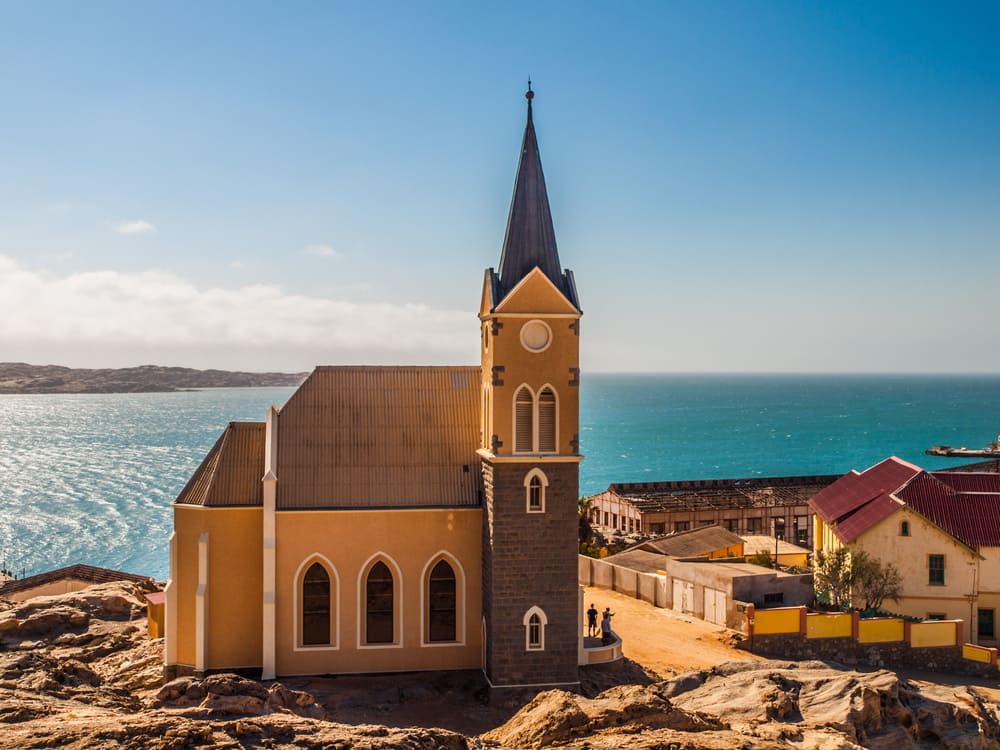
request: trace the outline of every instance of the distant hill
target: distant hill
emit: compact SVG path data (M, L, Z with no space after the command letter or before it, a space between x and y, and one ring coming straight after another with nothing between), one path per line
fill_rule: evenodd
M233 372L218 370L199 370L187 368L150 365L118 369L76 369L53 365L32 365L24 363L0 363L0 394L112 393L170 392L190 389L224 387L298 386L309 373L265 373Z

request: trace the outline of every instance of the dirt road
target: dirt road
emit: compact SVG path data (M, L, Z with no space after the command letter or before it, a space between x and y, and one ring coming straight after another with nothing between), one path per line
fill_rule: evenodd
M729 631L722 627L668 610L657 608L646 602L606 589L585 587L585 608L593 602L601 612L609 605L614 614L613 629L622 638L624 655L665 677L694 669L702 669L727 661L758 658L748 652L735 649L727 644Z

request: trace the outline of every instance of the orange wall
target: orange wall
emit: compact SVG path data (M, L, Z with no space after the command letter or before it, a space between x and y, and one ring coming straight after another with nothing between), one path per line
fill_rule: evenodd
M276 664L278 675L477 668L481 666L481 509L432 509L417 509L337 511L283 511L276 515ZM421 606L424 596L423 576L427 565L442 549L452 554L464 571L464 643L424 645L421 641ZM397 612L402 611L402 628L393 647L359 648L359 582L359 575L374 553L388 553L400 569L402 586L396 585ZM334 566L339 583L335 600L335 616L339 614L339 642L336 647L301 647L296 629L297 591L297 579L319 554ZM455 561L448 561L460 576Z
M544 279L530 278L522 287L511 294L504 302L503 311L491 315L488 311L481 312L503 324L497 336L490 333L482 337L481 348L484 383L490 383L493 365L504 366L502 386L490 386L493 401L492 424L487 428L486 443L490 434L497 434L504 443L497 454L510 455L513 451L514 441L512 431L515 393L521 384L528 384L536 395L542 386L548 384L556 390L559 416L557 452L569 454L576 452L570 442L578 432L579 386L570 386L569 368L579 368L579 338L570 327L578 317L555 317L552 312L571 313L572 306ZM535 319L544 321L551 329L552 339L548 348L541 352L530 352L521 343L520 334L523 324ZM491 319L482 324L491 331ZM531 313L531 317L519 317L517 313Z
M198 580L198 538L204 532L208 532L209 564L207 621L208 625L207 669L217 669L260 666L262 650L262 508L205 508L179 505L174 507L177 557L177 568L174 584L177 588L177 662L192 667L195 663L195 605Z

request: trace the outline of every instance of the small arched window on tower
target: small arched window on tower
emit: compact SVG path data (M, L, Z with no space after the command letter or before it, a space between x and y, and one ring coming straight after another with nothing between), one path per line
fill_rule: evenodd
M908 521L903 520L900 524L900 536L910 536L910 532L909 525Z
M526 646L526 650L544 650L544 633L547 622L546 616L543 610L536 606L532 606L525 614L523 621L525 628Z
M548 483L545 475L541 470L536 468L529 472L525 478L524 483L526 490L526 509L528 513L545 513L545 491Z
M302 587L302 632L301 636L303 645L325 645L331 643L331 616L330 598L331 591L330 578L324 567L317 562L312 564L304 576Z
M525 385L518 390L515 396L515 452L533 452L533 435L534 431L533 420L534 404L531 390Z
M546 387L541 390L538 399L538 452L556 453L556 394L550 387Z

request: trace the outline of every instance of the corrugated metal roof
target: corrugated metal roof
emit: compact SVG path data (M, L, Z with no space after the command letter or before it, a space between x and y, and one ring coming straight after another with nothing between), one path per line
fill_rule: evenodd
M476 451L480 444L480 367L359 367L318 367L289 400L278 414L277 503L279 509L315 508L477 505L480 500L481 473Z
M1000 474L943 471L941 472L930 472L932 476L958 492L967 493L996 493L1000 487Z
M831 523L841 521L864 505L886 493L892 493L923 471L918 467L893 456L868 469L862 473L851 472L835 482L812 498L809 502L810 508L826 522Z
M767 552L774 555L776 541L774 537L763 535L745 535L741 537L744 543L744 555L752 555L761 552ZM809 554L813 550L782 540L778 540L778 555L797 554Z
M664 555L636 548L612 555L604 559L608 563L644 573L655 573L664 569Z
M928 472L893 456L860 474L853 472L844 476L810 501L810 506L825 522L833 524L833 531L842 542L849 542L905 504L968 547L1000 546L1000 474L959 472Z
M903 506L903 503L890 493L883 493L861 506L834 526L833 531L843 543L848 543L872 526Z
M231 422L202 462L176 500L178 504L220 507L262 505L262 478L264 471L264 444L266 429L264 422Z
M974 482L966 478L971 475L951 475L947 472L937 472L932 475L925 474L902 489L898 494L910 507L971 548L983 546L1000 546L1000 474L981 474L982 481ZM971 491L956 490L954 485L969 487Z
M7 581L0 588L0 597L4 597L14 593L30 589L39 586L63 580L72 579L86 581L94 584L121 581L128 581L147 586L155 586L155 580L151 577L79 563L58 569L41 573L16 580Z
M743 544L742 538L718 525L713 525L698 528L678 533L641 543L635 548L674 557L694 557L704 555L733 546Z
M837 474L815 476L757 477L734 479L714 479L610 484L607 491L642 512L696 511L710 509L756 508L766 506L785 506L804 505L821 490L840 478Z

